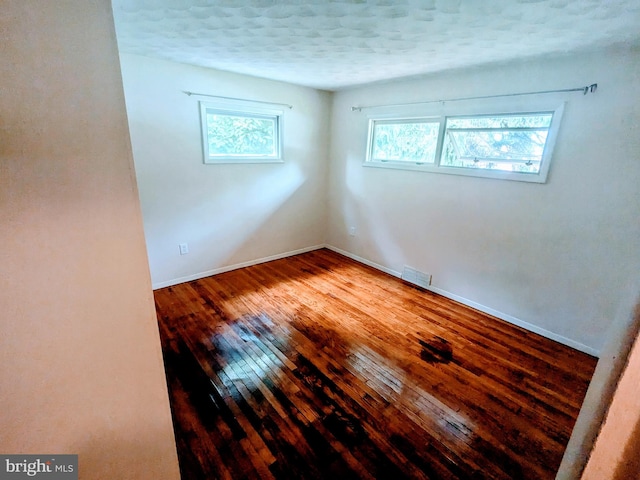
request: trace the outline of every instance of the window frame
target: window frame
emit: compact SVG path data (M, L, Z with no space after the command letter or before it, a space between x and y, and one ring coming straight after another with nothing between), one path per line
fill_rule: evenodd
M284 163L283 146L283 126L284 110L251 105L234 105L215 102L199 101L202 150L203 152L203 163L208 165L217 164L280 163ZM274 131L275 155L246 155L242 154L234 155L225 155L211 156L209 149L209 139L207 117L208 113L214 113L231 116L236 116L261 119L274 119Z
M486 178L537 183L546 183L565 103L554 100L555 101L521 102L514 104L504 103L500 105L477 105L471 106L457 105L446 108L442 105L432 108L413 106L402 108L389 108L381 113L369 115L366 153L363 166L368 167L419 171ZM538 173L506 171L441 165L448 119L490 116L502 116L535 115L552 114L551 123L549 127ZM376 124L400 123L413 121L439 120L438 141L434 163L414 163L390 160L382 161L373 159L374 138Z
M438 124L438 133L436 142L436 150L434 156L434 162L413 162L416 165L431 165L436 164L441 152L441 144L440 137L442 132L444 117L424 116L426 117L396 118L381 118L371 119L369 125L369 136L367 156L367 161L379 163L395 163L409 166L413 163L409 161L397 160L373 160L375 135L375 124L388 125L410 123L415 123Z

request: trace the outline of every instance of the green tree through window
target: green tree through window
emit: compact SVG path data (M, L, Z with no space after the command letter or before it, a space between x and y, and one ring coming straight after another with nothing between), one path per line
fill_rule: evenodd
M247 106L241 105L234 107L205 102L200 102L200 106L204 163L266 163L282 161L282 111L256 106Z
M391 117L388 113L382 113L380 118L370 118L368 148L364 165L388 168L394 168L541 183L546 181L552 152L564 105L554 105L549 101L530 101L530 105L545 104L543 108L503 113L457 114L461 110L458 106L450 108L457 115L435 114L435 108L426 108L423 117L415 115L418 109L411 105L404 109L406 116Z
M390 122L388 123L380 123L375 126L374 134L373 157L381 161L398 161L420 163L434 163L438 139L439 123L425 122L402 123Z
M213 113L208 113L207 119L209 150L210 155L257 155L271 156L275 154L275 121L271 118L261 118Z

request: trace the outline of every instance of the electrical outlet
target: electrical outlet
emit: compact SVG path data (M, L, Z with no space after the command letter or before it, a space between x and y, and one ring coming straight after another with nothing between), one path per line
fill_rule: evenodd
M351 236L355 236L356 234L356 228L352 226L353 227L350 227L349 231L349 235Z
M188 243L180 243L179 246L180 255L185 255L189 253Z

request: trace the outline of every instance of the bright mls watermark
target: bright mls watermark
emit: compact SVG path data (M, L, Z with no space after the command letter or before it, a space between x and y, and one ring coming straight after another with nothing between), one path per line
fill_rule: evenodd
M22 479L41 478L49 480L78 480L78 455L12 455L0 454L0 480L12 480Z

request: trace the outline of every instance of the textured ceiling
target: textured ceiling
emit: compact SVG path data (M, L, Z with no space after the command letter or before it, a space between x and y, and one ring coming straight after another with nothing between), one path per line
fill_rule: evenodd
M112 0L120 51L272 79L328 90L395 78L429 73L455 68L541 55L553 55L623 43L640 44L640 0L243 0Z

